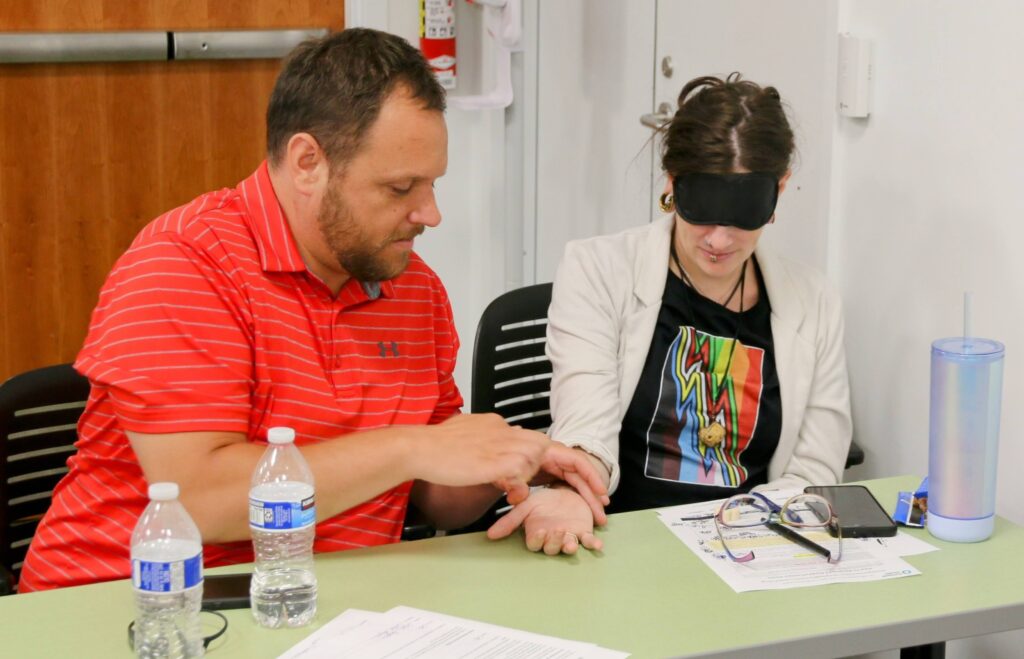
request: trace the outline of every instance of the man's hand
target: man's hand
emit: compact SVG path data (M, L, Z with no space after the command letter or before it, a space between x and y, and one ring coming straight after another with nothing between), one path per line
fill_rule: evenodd
M562 480L572 486L588 504L591 510L594 522L599 525L603 525L608 521L603 507L610 502L604 479L594 465L594 461L584 450L571 448L552 440L545 454L541 467L541 471L531 483L535 485L556 483ZM517 481L499 481L494 484L499 489L506 492L506 499L511 505L516 505L526 500L530 490L525 482Z
M502 483L529 482L537 472L551 443L544 434L508 425L498 414L462 414L453 416L444 422L424 429L431 436L425 441L416 443L409 448L416 453L415 478L442 485L465 486L486 483Z
M515 506L488 529L487 534L491 540L506 537L522 525L524 529L527 548L534 552L542 550L549 555L564 553L570 555L575 554L581 543L586 549L601 550L604 543L593 534L594 525L590 505L573 489L561 487L533 491L526 500Z
M610 503L606 483L607 474L604 479L595 467L594 462L586 452L581 449L568 447L557 442L552 442L546 453L540 469L545 473L539 474L534 484L544 484L544 475L548 474L571 485L587 503L592 511L594 524L602 526L608 522L603 508Z

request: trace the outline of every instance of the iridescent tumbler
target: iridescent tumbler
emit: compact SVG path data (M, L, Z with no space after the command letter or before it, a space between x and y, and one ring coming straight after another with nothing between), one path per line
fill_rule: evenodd
M975 542L987 539L994 529L995 495L1004 349L1003 343L989 339L954 337L933 341L931 353L931 376L927 529L938 539L960 542Z

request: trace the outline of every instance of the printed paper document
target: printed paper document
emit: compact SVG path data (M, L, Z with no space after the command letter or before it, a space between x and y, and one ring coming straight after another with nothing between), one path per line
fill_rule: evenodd
M934 550L933 546L909 536L885 544L873 539L844 539L842 558L838 564L830 564L822 556L808 551L765 527L744 528L745 546L754 548L757 557L743 564L730 560L723 550L712 516L720 506L721 500L659 509L658 516L677 537L736 592L790 588L834 583L868 581L906 577L921 573L899 556ZM761 493L780 504L799 491L778 490ZM704 519L689 519L704 515Z
M605 649L592 644L566 640L407 607L396 607L387 612L381 613L351 609L342 613L304 640L279 657L279 659L323 659L349 656L370 659L413 657L424 659L446 659L453 657L474 659L624 659L629 654Z

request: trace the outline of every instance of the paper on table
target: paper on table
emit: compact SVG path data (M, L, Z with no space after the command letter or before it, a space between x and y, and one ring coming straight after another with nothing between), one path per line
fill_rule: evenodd
M906 533L901 530L894 537L864 538L855 539L861 543L873 543L879 546L890 554L902 557L921 554L939 550L937 547L921 539Z
M426 659L452 657L500 659L506 657L520 659L622 659L629 654L601 648L593 644L566 640L406 607L396 607L385 613L351 610L345 611L284 654L278 659L316 659L343 656L358 656L364 659L415 657Z
M731 587L737 592L790 588L844 582L872 581L918 575L918 570L877 543L843 541L843 555L839 564L830 564L820 556L809 552L766 528L756 527L745 529L749 542L757 546L757 558L745 563L737 563L728 559L722 548L712 519L686 519L706 515L713 515L721 502L715 501L661 509L658 513L660 519L676 536ZM762 493L780 504L799 491L778 490Z
M356 609L349 609L340 614L327 623L313 634L281 655L278 659L311 659L319 657L337 656L338 645L335 644L335 639L356 636L362 631L369 629L376 629L375 623L382 614L375 612Z

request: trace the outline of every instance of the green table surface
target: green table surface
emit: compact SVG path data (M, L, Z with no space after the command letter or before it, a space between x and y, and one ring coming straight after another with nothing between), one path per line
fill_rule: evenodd
M1024 627L1024 572L1018 566L1024 551L1024 529L999 518L992 539L976 544L944 543L917 529L906 531L940 547L940 551L905 558L923 573L919 576L867 583L838 584L786 590L735 593L662 525L653 510L613 515L601 535L606 545L603 553L582 552L576 557L551 557L527 551L519 535L494 543L481 534L447 537L316 556L316 569L320 586L318 617L309 628L266 631L255 625L248 610L227 611L229 630L206 652L211 659L275 657L349 607L383 612L399 604L574 640L591 642L640 657L699 656L801 657L838 656L934 642ZM0 625L4 657L129 657L125 630L133 615L133 597L128 580L0 598ZM865 482L888 510L894 506L897 490L914 490L920 479L907 476ZM247 571L250 565L209 570L206 574Z

